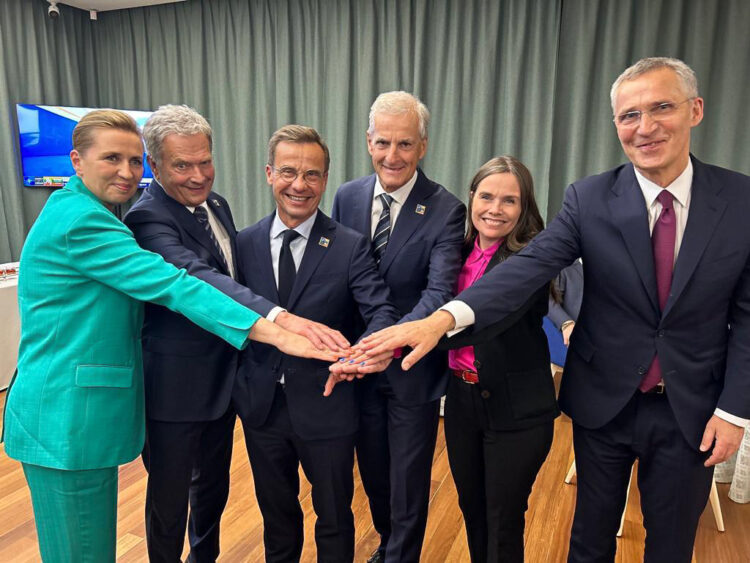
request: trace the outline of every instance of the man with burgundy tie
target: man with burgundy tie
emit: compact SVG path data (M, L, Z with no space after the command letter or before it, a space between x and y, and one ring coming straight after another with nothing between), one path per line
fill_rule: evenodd
M713 467L737 450L750 415L750 228L750 177L703 163L689 153L691 131L704 117L694 72L681 60L649 57L628 68L612 85L611 98L617 134L630 164L575 182L566 191L562 210L551 224L527 248L507 260L428 319L395 327L374 335L368 343L373 353L405 344L415 348L402 364L409 367L451 329L479 330L500 320L521 306L534 290L579 256L583 258L584 288L579 320L572 335L559 398L560 407L573 419L574 445L578 476L576 509L571 536L569 562L612 562L616 554L615 536L625 502L631 466L638 459L638 480L646 532L645 561L690 562L697 525L710 491Z
M239 354L224 342L183 317L155 304L146 304L142 335L147 422L143 460L148 472L146 500L146 535L149 557L152 562L178 563L182 553L187 524L190 544L189 560L194 563L214 562L219 554L220 519L228 497L230 464L235 416L232 399ZM284 328L308 337L315 344L334 348L348 345L342 334L325 326L296 316L237 283L235 240L237 234L228 202L212 190L215 174L212 156L212 130L206 119L188 106L166 105L154 112L143 129L149 161L155 179L123 219L141 247L162 255L167 261L201 279Z
M337 191L332 210L332 218L370 238L379 270L389 287L395 303L405 320L422 319L452 297L461 263L461 248L464 230L465 206L444 187L429 179L417 166L427 151L429 111L419 99L406 91L381 93L371 106L366 139L375 174L345 182ZM373 563L416 563L420 557L427 517L433 455L437 434L440 398L445 392L448 379L447 351L435 351L410 374L405 374L396 361L386 371L355 382L360 402L360 430L357 440L357 458L363 485L368 497L374 525L381 538L379 547L368 560Z
M256 494L264 525L265 562L288 563L299 561L304 542L303 513L299 500L299 465L311 484L312 503L316 514L315 535L318 561L350 563L354 556L354 524L352 510L354 441L359 419L353 384L345 382L330 388L328 364L314 360L302 360L280 353L273 346L250 346L244 354L235 389L236 406L244 428L249 459L253 472ZM369 238L336 223L318 209L327 181L330 158L326 144L313 128L288 124L275 132L269 140L266 176L276 203L276 211L237 236L237 266L241 277L253 292L286 307L289 311L337 329L354 342L360 335L394 324L401 315L389 301L389 293L370 252ZM370 361L364 370L381 371L391 362L391 353L379 361ZM360 315L365 321L364 328L355 322Z

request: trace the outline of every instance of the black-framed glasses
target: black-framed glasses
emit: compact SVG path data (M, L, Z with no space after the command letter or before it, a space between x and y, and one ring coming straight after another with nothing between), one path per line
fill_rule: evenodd
M311 169L303 172L291 167L283 167L279 168L273 167L274 172L284 181L290 183L294 182L301 173L304 182L311 186L316 186L323 182L324 173L318 170Z
M653 120L658 122L671 117L676 113L679 106L694 99L692 96L681 102L663 102L653 105L649 110L632 110L615 116L613 120L617 126L630 127L635 126L640 123L643 114L647 114Z

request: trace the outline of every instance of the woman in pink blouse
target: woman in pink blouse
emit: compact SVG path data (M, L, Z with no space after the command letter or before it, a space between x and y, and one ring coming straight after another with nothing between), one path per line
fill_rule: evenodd
M465 522L472 563L507 561L523 563L523 537L528 497L537 474L551 447L554 420L559 414L549 365L549 354L541 320L547 311L549 286L545 283L517 312L501 322L477 333L461 333L448 340L451 376L445 405L445 431L449 460ZM529 170L514 157L500 156L490 160L479 169L470 186L464 263L458 279L457 293L467 288L494 266L524 248L544 226L534 198L533 183Z

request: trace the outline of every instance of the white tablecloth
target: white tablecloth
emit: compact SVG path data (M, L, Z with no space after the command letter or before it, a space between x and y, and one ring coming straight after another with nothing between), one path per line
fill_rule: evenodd
M5 389L8 385L15 369L17 361L18 347L20 335L20 323L17 298L17 278L12 278L5 280L0 279L0 390Z
M732 456L725 462L717 465L715 472L715 481L722 483L731 483L728 495L731 500L740 503L750 503L750 430L746 429L741 445L737 453Z

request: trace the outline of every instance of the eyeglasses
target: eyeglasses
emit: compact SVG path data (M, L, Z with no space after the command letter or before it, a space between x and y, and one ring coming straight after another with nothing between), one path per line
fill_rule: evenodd
M692 97L678 103L672 102L664 102L654 105L648 110L632 110L615 116L613 120L616 125L624 127L633 127L640 123L643 113L647 114L653 120L658 122L671 117L677 112L678 107L685 103L694 99Z
M279 168L273 167L273 169L278 176L284 181L290 183L294 182L301 173L302 175L303 181L310 186L319 186L323 179L324 173L318 170L313 169L302 172L290 167L285 167Z

